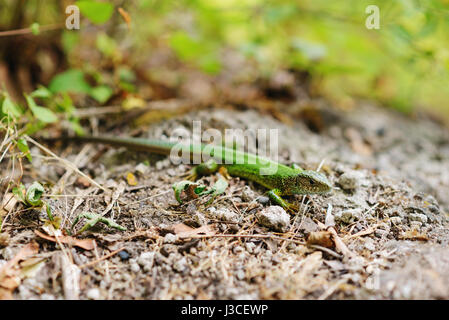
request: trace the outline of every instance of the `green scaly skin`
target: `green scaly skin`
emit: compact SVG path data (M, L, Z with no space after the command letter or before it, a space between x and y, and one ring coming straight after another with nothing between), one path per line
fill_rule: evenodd
M211 159L193 169L190 177L196 179L197 176L216 172L220 167L224 167L229 175L239 177L253 181L269 189L268 196L275 203L290 211L295 211L296 207L283 200L281 196L300 194L323 194L329 192L332 188L330 183L324 175L318 172L289 167L259 156L241 151L223 147L199 144L192 144L179 146L178 144L159 140L152 140L137 138L99 137L89 136L91 137L78 137L70 139L77 141L99 143L126 147L131 149L150 152L165 155L170 155L173 147L177 146L178 150L191 157L200 156L205 153L209 155ZM260 173L262 168L276 168L275 173L266 175Z

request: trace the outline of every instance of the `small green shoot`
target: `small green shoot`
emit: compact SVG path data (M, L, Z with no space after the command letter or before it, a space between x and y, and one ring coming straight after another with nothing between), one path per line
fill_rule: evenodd
M127 229L114 222L113 220L106 218L98 214L94 213L89 213L85 212L77 216L77 217L73 223L70 230L70 233L72 233L74 227L82 218L87 219L87 222L85 224L78 233L84 232L85 231L91 228L100 222L105 224L110 227L122 231L126 231Z

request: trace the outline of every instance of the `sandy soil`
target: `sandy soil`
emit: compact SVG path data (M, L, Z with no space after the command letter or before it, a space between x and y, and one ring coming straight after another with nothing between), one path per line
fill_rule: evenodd
M26 165L25 186L37 180L45 185L47 194L61 194L67 196L47 197L55 215L61 216L63 228L69 228L76 216L83 212L103 213L128 230L119 231L101 224L75 237L79 239L95 239L96 246L89 250L44 239L34 232L42 229L45 213L34 210L9 213L4 225L0 267L12 260L24 246L35 240L40 248L28 261L31 271L21 275L21 282L12 293L16 299L242 299L449 299L448 211L449 206L449 131L427 118L412 119L362 102L358 108L345 112L322 106L312 111L316 118L297 120L288 125L254 111L219 110L213 109L194 112L150 126L142 136L146 137L167 138L180 126L192 131L192 120L202 120L202 129L249 128L279 128L279 160L286 164L296 163L307 169L317 169L324 159L321 169L335 186L331 194L291 197L288 201L300 203L299 214L285 218L285 213L272 207L264 196L264 189L248 181L233 177L226 192L207 206L205 198L188 200L180 206L175 199L171 187L190 167L186 165L173 165L166 157L89 145L51 146L58 155L77 164L78 168L113 193L106 193L53 159L41 158L42 151L33 146L34 163ZM218 179L218 174L200 179L200 183L210 185ZM129 172L134 175L137 183L130 183Z

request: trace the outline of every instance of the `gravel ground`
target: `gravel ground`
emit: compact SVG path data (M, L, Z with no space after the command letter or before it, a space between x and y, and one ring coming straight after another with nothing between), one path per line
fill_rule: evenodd
M11 294L18 299L304 299L449 299L448 213L449 209L449 132L430 119L422 117L412 119L385 109L362 103L358 108L345 112L321 106L303 114L310 114L288 125L254 111L219 110L215 109L194 112L150 126L143 136L168 138L179 126L191 132L193 120L201 120L202 128L279 129L279 161L309 169L321 168L335 187L329 195L293 196L289 200L300 204L299 215L289 215L281 208L270 204L262 187L238 178L232 178L225 193L208 205L205 198L189 199L179 206L170 187L191 167L184 165L174 165L165 157L88 145L84 146L70 145L57 149L57 154L75 163L82 171L113 192L105 193L87 180L61 166L39 156L40 150L33 147L34 161L26 166L25 186L37 180L43 183L48 194L65 194L65 197L47 197L55 215L62 217L62 226L67 229L80 212L103 213L128 230L119 231L101 224L75 237L79 239L95 239L95 247L87 249L44 239L34 231L46 232L40 220L45 214L35 210L18 212L19 206L7 216L0 244L0 266L13 259L26 244L36 240L39 250L19 265L22 271L28 266L31 271L20 273L21 282ZM218 174L201 178L200 183L211 185L219 178Z

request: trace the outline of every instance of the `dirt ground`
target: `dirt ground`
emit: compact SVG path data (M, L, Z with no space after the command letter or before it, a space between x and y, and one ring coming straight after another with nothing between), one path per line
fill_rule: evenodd
M449 131L431 119L421 116L411 118L360 101L360 106L346 112L320 106L313 111L314 117L295 120L289 125L255 111L209 109L196 111L149 126L141 137L167 138L180 126L192 131L192 121L201 120L202 128L279 129L279 160L286 164L296 163L304 168L316 170L320 165L334 187L331 194L289 197L289 201L300 203L299 213L294 216L272 207L264 195L266 190L244 179L232 178L225 193L207 205L207 198L190 199L179 206L171 188L191 166L174 165L165 157L91 145L67 144L50 146L57 155L74 163L81 171L112 192L105 192L36 147L32 147L33 163L25 165L24 183L27 187L36 179L45 186L48 199L55 215L61 217L63 228L69 228L76 216L83 212L103 213L128 230L120 231L101 224L75 237L79 239L95 239L95 247L87 249L68 243L57 243L36 234L36 230L46 234L42 228L45 212L20 210L20 206L7 215L3 228L3 240L0 252L0 268L10 261L30 242L35 241L40 246L28 264L30 271L22 275L20 283L11 295L16 299L346 299L449 299L449 223ZM217 180L217 175L202 178L199 182L209 185Z

